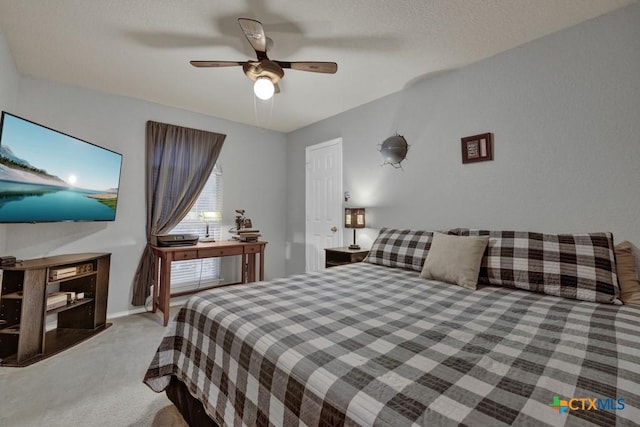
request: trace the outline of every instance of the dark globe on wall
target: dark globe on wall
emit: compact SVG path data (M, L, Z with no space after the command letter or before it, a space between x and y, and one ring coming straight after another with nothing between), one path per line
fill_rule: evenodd
M400 135L395 135L386 139L380 146L379 150L382 155L384 160L384 164L389 164L397 168L401 168L401 163L405 158L408 151L408 144L405 138Z

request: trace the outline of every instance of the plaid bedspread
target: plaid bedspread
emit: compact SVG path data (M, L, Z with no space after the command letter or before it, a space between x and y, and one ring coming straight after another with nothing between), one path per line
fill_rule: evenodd
M255 284L221 288L192 296L171 323L143 380L156 392L164 390L173 374L187 385L192 395L204 403L206 411L221 425L326 426L349 425L403 426L416 425L568 425L636 425L640 420L640 308L574 301L525 291L491 287L474 291L420 278L418 272L361 263Z

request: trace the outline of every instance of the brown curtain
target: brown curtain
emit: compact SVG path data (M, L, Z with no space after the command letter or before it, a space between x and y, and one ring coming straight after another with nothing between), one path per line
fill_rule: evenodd
M148 121L146 127L146 228L147 242L134 277L132 303L135 307L145 305L153 282L153 258L149 243L152 235L166 234L184 218L199 196L213 169L222 147L226 135L157 122Z

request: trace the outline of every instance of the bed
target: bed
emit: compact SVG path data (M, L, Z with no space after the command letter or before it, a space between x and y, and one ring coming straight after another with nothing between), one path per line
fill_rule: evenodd
M143 380L154 392L166 391L192 425L307 426L512 425L637 425L640 415L640 307L620 304L612 239L607 233L605 249L591 234L567 244L562 237L539 235L545 257L536 263L536 234L527 233L524 240L504 232L489 232L475 274L481 284L473 289L425 277L424 270L436 233L382 229L366 262L247 285L219 288L192 296L171 322ZM545 290L491 284L510 281L520 283L522 264L517 257L526 258L527 281L551 283ZM572 264L573 280L565 270L554 272L558 264ZM460 237L484 233L455 230ZM525 240L528 247L525 256L517 248ZM617 283L606 284L608 268ZM566 259L568 245L574 255L571 262Z

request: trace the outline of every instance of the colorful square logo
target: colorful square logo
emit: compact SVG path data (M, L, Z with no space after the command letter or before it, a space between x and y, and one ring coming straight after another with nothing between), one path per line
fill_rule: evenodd
M558 395L554 396L553 401L549 406L556 410L561 414L567 412L568 412L569 408L568 401L566 400L560 399Z

